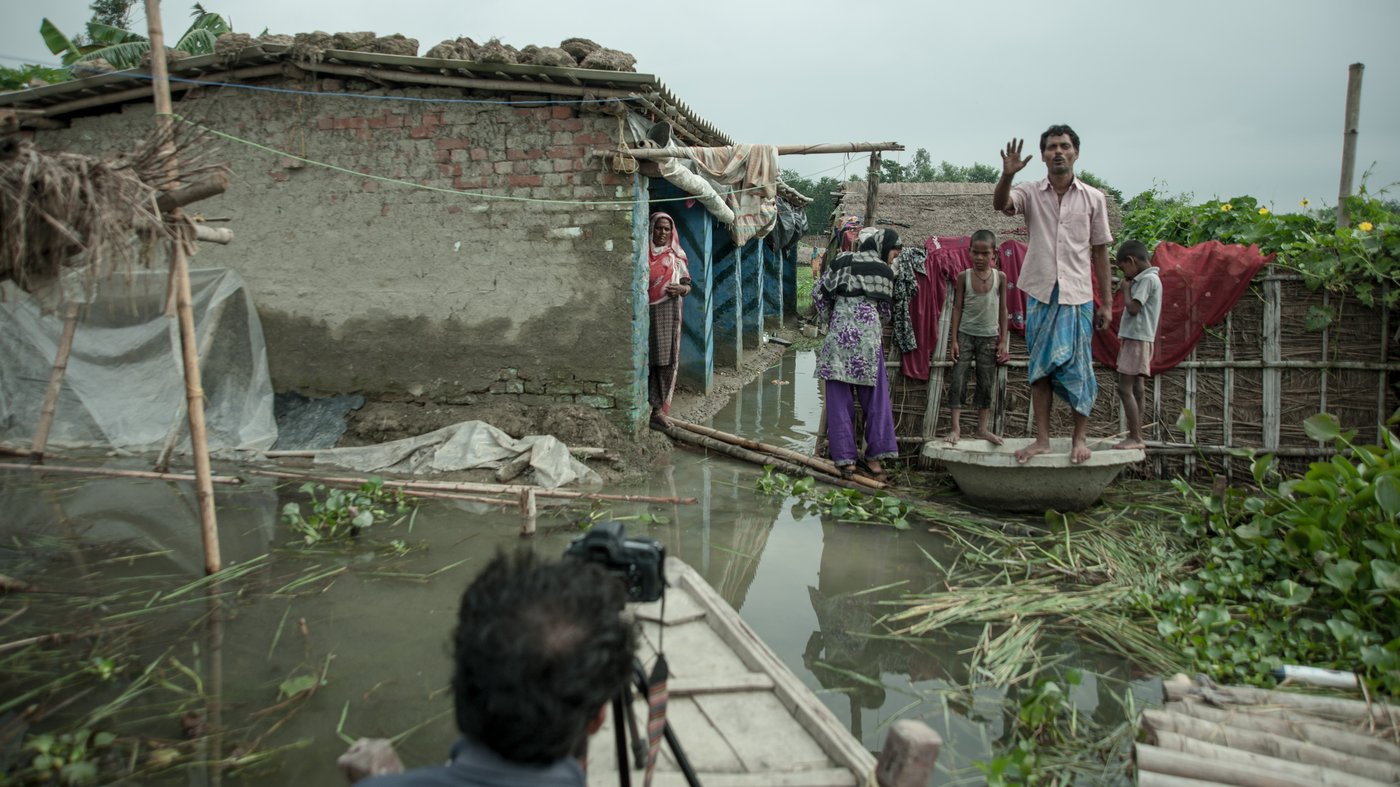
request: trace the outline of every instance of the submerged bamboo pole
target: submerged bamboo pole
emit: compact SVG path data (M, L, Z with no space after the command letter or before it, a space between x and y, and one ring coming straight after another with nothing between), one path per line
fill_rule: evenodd
M75 301L70 301L65 308L64 323L34 439L28 455L30 460L35 463L42 463L49 433L55 414L56 407L73 342L80 309L80 305Z
M196 481L199 477L190 474L86 467L54 465L39 465L0 462L0 470L27 470L45 473L84 475L94 475L127 478L180 481ZM210 482L227 485L236 485L244 483L241 478L230 476L214 476L209 477Z
M675 426L709 437L756 452L765 453L800 464L829 475L839 475L840 471L835 464L827 460L810 456L788 449L763 443L708 427L671 418L671 423ZM887 484L876 480L858 476L851 480L874 489L883 489Z
M384 486L393 488L447 491L482 492L506 495L516 494L532 488L538 497L572 499L604 500L632 502L695 504L697 498L670 498L635 495L588 493L523 485L512 485L470 482L450 482L383 480ZM317 481L329 483L362 484L370 479L366 476L328 476L265 470L248 470L249 474L268 477L307 481Z
M196 494L198 502L206 572L213 575L222 567L204 417L203 392L198 360L187 259L184 239L178 237L172 241L170 274L175 295L181 342L188 413L196 479ZM160 13L160 0L145 0L151 61L152 86L157 128L166 131L172 123L172 107L164 41ZM171 166L178 167L172 155Z
M865 492L869 491L868 487L811 468L724 442L674 426L664 428L654 427L675 440L713 451L760 466L771 465L787 473L810 476L824 483L844 488Z

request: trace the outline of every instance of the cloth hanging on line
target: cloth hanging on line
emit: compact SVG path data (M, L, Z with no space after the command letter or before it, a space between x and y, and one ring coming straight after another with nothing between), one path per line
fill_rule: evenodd
M726 147L696 147L684 148L696 163L702 174L720 183L735 187L723 197L725 202L735 214L729 230L735 244L740 246L752 239L765 237L773 227L777 216L777 186L779 171L777 147L772 145L742 144Z

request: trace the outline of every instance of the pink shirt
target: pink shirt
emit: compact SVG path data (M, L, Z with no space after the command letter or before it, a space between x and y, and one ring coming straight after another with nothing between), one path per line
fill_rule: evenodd
M1059 304L1076 305L1093 302L1095 283L1090 252L1093 245L1106 245L1112 242L1105 196L1102 192L1076 178L1062 199L1058 198L1048 179L1015 185L1011 192L1011 206L1005 211L1009 215L1024 214L1029 231L1028 250L1016 285L1041 303L1049 303L1055 284L1059 285Z

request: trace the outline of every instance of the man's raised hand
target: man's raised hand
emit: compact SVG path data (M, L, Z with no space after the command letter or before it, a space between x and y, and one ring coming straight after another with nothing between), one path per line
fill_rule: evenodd
M1003 176L1013 175L1025 167L1030 161L1032 157L1028 155L1023 160L1021 156L1023 145L1023 139L1014 139L1007 143L1005 150L1001 153L1003 172Z

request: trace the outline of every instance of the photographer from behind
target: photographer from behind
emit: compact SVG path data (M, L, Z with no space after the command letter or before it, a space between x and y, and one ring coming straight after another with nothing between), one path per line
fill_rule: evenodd
M512 555L498 554L466 590L462 598L455 641L453 686L456 720L463 737L453 746L449 763L400 773L374 776L356 783L361 787L494 787L498 785L583 786L587 780L579 757L586 753L587 739L603 725L607 705L624 690L631 674L637 635L634 623L622 615L628 597L626 588L599 565L574 559L546 562L522 550Z

